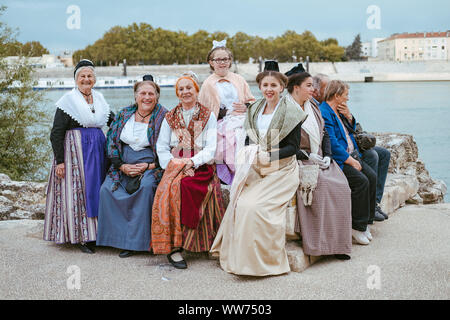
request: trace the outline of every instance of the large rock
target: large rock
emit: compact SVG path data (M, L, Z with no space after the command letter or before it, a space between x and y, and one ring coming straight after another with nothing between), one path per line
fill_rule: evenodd
M377 138L377 145L388 149L391 153L391 158L389 166L389 171L381 204L382 209L389 214L393 212L406 203L421 204L439 203L444 201L444 196L447 190L446 184L442 181L432 179L425 167L424 163L418 157L418 148L413 136L405 134L391 133L373 133Z
M0 220L17 219L44 219L46 194L45 195L46 183L18 181L12 181L6 174L0 174Z

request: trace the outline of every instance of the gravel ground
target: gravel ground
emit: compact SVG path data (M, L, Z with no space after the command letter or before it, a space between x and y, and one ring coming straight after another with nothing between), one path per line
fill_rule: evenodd
M325 257L301 273L292 272L279 276L258 278L232 275L221 270L218 260L211 260L204 254L186 254L188 269L184 270L173 269L165 256L153 256L145 252L125 259L118 258L119 249L98 247L94 255L83 254L73 245L58 245L42 240L43 221L29 220L0 221L0 248L1 252L0 271L0 299L88 299L215 300L273 300L338 299L376 300L389 299L430 299L449 300L450 293L450 203L424 206L411 205L404 207L391 214L387 221L376 223L372 228L373 240L369 246L353 245L352 260L341 261ZM80 282L75 281L78 274Z

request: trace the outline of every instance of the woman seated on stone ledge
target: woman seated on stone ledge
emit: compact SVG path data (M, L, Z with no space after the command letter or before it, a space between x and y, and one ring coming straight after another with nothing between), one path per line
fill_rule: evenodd
M105 153L105 136L101 128L110 124L114 116L108 104L101 93L93 89L96 79L93 62L87 60L81 60L75 67L74 75L76 87L66 94L56 102L56 111L50 137L54 158L48 183L45 214L44 240L53 241L59 244L67 243L78 244L82 252L94 254L94 248L97 232L97 222L100 187L105 177L107 168Z
M289 93L286 97L309 116L302 125L300 147L297 157L301 170L313 169L314 177L312 181L306 179L300 180L300 186L297 192L297 213L294 231L301 235L303 251L306 255L316 256L329 255L334 255L339 259L349 259L352 245L351 226L351 191L345 176L332 157L330 142L319 108L311 100L314 89L312 76L306 72L292 73L289 79L287 88Z
M108 246L122 249L119 255L122 258L129 257L137 251L150 251L150 243L151 213L154 193L162 175L162 170L159 165L156 150L156 143L163 120L167 110L158 103L160 92L159 86L152 81L146 81L137 82L134 86L134 95L136 103L121 110L115 118L107 135L107 153L112 163L107 176L101 188L98 227L97 245Z
M361 160L361 155L352 133L346 127L343 123L339 115L338 107L342 104L346 104L348 100L349 87L345 82L337 80L332 80L328 84L325 90L324 101L321 103L320 108L330 140L333 159L337 162L346 177L351 190L352 224L352 236L356 243L364 245L369 244L372 239L372 235L368 225L373 224L375 211L377 178L375 173L370 166Z
M287 78L279 72L266 70L258 75L256 79L264 98L253 103L248 109L244 126L250 143L238 153L236 174L232 184L229 204L211 251L214 256L219 255L221 268L227 272L242 275L261 276L276 275L289 272L290 268L285 247L286 229L286 212L288 203L295 194L299 184L299 174L296 153L300 144L301 125L307 116L303 111L285 97L280 97L287 84Z
M151 246L155 254L166 254L170 263L176 268L183 269L187 268L187 263L180 253L184 250L194 252L208 252L213 242L222 219L224 212L220 183L216 173L216 167L213 161L216 150L217 132L217 121L213 112L198 102L199 86L196 77L192 74L186 74L178 79L175 86L176 94L181 102L167 114L163 122L157 145L157 151L161 166L165 170L164 175L157 189L153 206L151 231L152 239Z

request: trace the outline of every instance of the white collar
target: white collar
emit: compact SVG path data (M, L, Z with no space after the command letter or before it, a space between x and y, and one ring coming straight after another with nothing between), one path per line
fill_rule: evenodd
M84 127L102 127L106 125L110 114L110 109L109 105L105 100L102 94L93 89L91 90L93 99L93 105L95 109L95 113L92 112L90 107L78 89L74 88L69 92L63 95L56 103L56 107L60 109L70 116L74 120Z
M306 100L304 104L304 111L309 115L302 125L302 129L309 135L310 142L311 152L318 153L319 145L321 137L319 129L311 104L310 100ZM288 97L290 100L300 108L301 108L300 104L289 94Z

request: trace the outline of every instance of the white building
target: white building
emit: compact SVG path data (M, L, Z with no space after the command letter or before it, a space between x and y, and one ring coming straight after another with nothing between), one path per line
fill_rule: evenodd
M400 34L395 34L390 37L379 42L379 53L378 57L382 60L393 61L416 61L439 60L449 60L450 56L450 52L448 48L450 44L450 31L445 32L415 33L410 34L406 33Z
M384 38L373 38L370 42L366 42L362 43L361 54L364 57L374 58L378 56L378 45L379 41L384 40Z
M40 57L26 57L12 56L6 57L4 58L7 64L13 64L25 59L27 60L29 64L36 68L59 68L64 67L64 65L55 55L45 54Z

